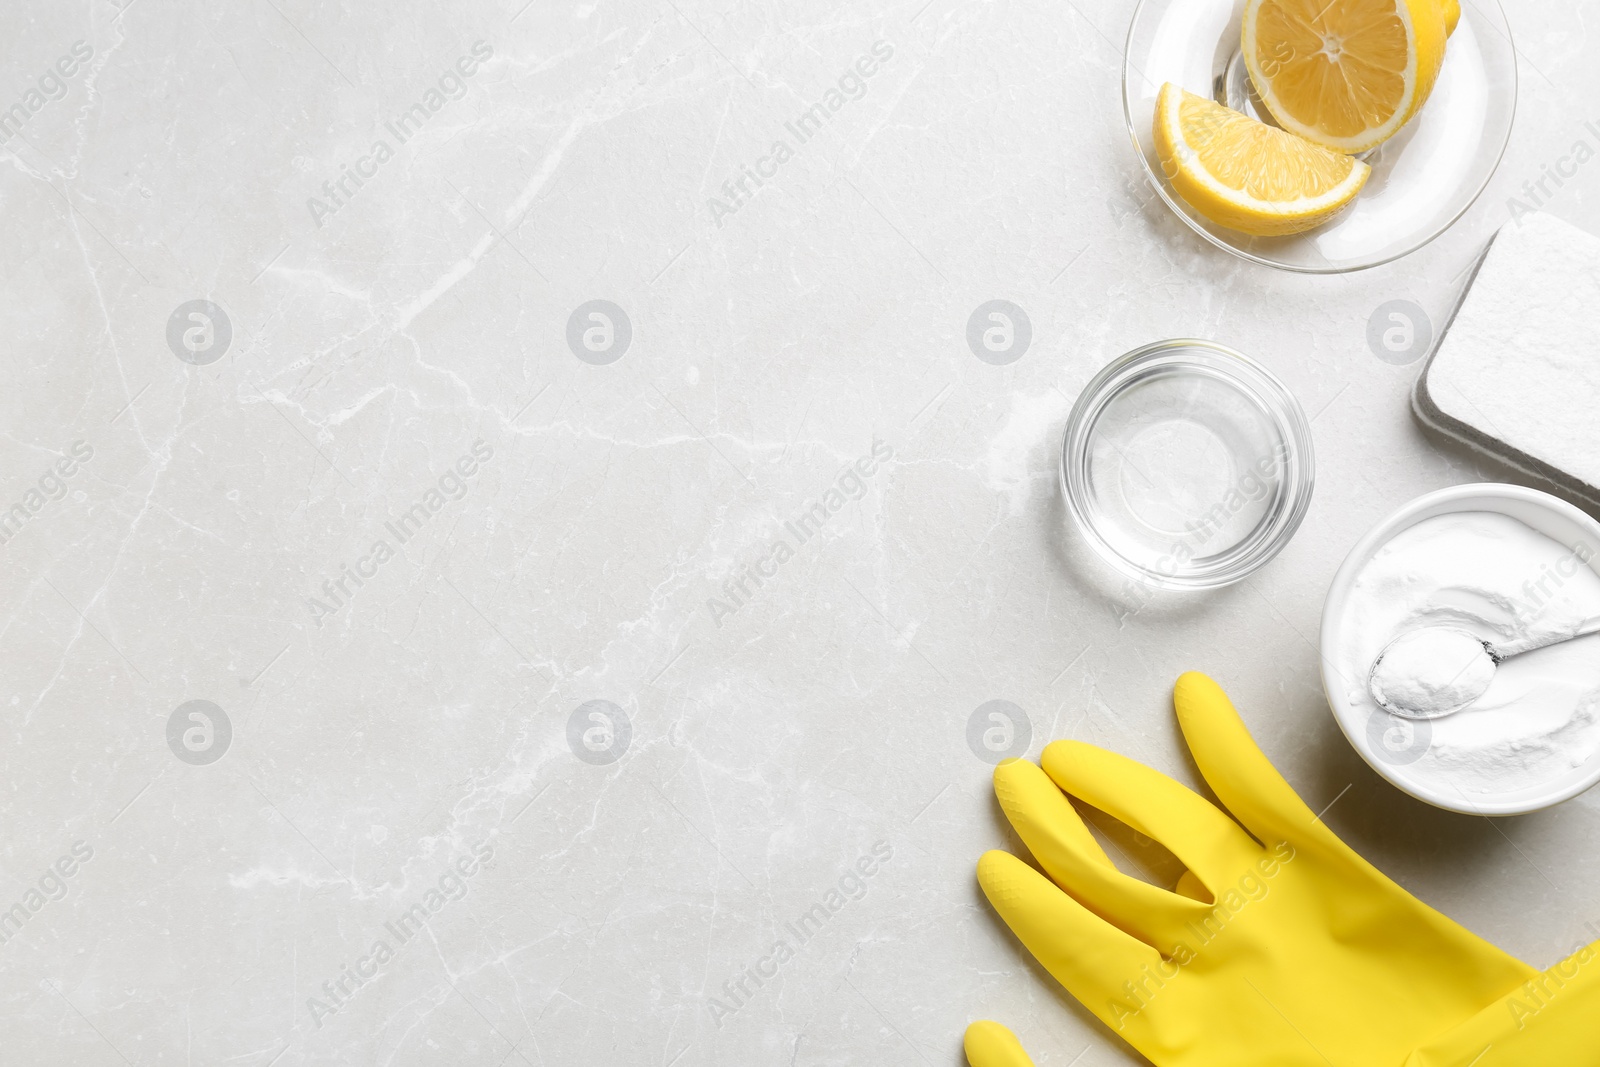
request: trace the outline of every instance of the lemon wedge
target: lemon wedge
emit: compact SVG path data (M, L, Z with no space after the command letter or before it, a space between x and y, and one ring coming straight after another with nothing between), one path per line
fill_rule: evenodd
M1368 164L1267 125L1168 83L1157 97L1154 125L1155 146L1165 175L1182 198L1212 222L1255 236L1279 236L1300 233L1325 223L1354 199L1371 174Z
M1368 150L1395 135L1428 99L1443 63L1447 39L1459 18L1458 0L1247 0L1243 20L1243 55L1253 84L1272 117L1285 129L1322 146L1352 154Z

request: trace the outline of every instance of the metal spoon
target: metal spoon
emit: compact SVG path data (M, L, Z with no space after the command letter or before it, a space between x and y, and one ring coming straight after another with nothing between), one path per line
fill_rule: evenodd
M1534 643L1501 648L1458 626L1433 626L1406 631L1390 641L1374 660L1368 679L1368 690L1379 706L1397 716L1412 719L1435 719L1464 710L1481 697L1491 684L1500 663L1515 656L1600 632L1600 616L1591 616L1570 634L1547 636Z

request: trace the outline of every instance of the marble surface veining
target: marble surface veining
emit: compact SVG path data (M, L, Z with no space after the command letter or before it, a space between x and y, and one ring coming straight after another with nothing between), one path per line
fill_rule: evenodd
M1120 77L1128 0L706 3L694 1L404 3L5 0L0 143L0 359L0 911L22 907L0 946L0 1060L8 1065L957 1064L963 1025L985 1015L1013 1025L1042 1065L1107 1066L1141 1061L1048 980L981 901L974 860L1010 840L968 723L1001 700L1032 755L1056 736L1094 740L1192 782L1167 697L1181 670L1204 669L1227 685L1271 758L1338 832L1419 896L1527 960L1547 967L1600 922L1600 796L1497 824L1434 812L1401 796L1358 761L1325 708L1314 645L1323 593L1341 557L1374 520L1420 491L1506 473L1422 436L1406 411L1413 365L1377 359L1366 339L1376 309L1406 299L1441 324L1475 256L1520 200L1598 232L1600 47L1577 0L1512 6L1524 96L1510 154L1484 198L1444 239L1391 266L1340 278L1302 278L1243 263L1197 240L1149 191L1122 125ZM1314 420L1320 482L1306 525L1281 557L1246 582L1209 596L1133 600L1066 528L1053 459L1071 398L1106 359L1164 336L1209 336L1258 357L1286 381ZM997 299L1027 316L1006 360L977 358L968 320Z

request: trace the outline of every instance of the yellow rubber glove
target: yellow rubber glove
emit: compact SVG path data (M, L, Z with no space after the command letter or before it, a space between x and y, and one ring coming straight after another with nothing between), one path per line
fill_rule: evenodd
M970 1067L1035 1067L1013 1032L1000 1024L986 1019L970 1024L965 1034L964 1048Z
M1180 726L1202 775L1238 821L1177 782L1135 762L1085 743L1061 741L1046 747L1041 767L1014 759L995 769L996 795L1013 826L1049 878L1005 852L991 851L980 860L977 874L987 898L1030 952L1087 1008L1159 1067L1600 1067L1600 967L1587 967L1600 954L1591 946L1543 976L1419 902L1344 845L1303 803L1257 748L1223 691L1206 676L1190 673L1176 684L1175 703ZM1165 845L1188 869L1172 892L1118 871L1062 793L1066 792ZM988 1024L966 1043L973 1067L1005 1067L1029 1062L1018 1045L1012 1055Z

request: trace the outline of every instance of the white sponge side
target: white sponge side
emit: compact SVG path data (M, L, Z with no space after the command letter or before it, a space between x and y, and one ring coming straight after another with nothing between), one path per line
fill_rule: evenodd
M1413 409L1421 422L1543 479L1592 508L1600 505L1600 239L1541 212L1504 227L1496 237L1444 337L1425 366L1413 394Z

